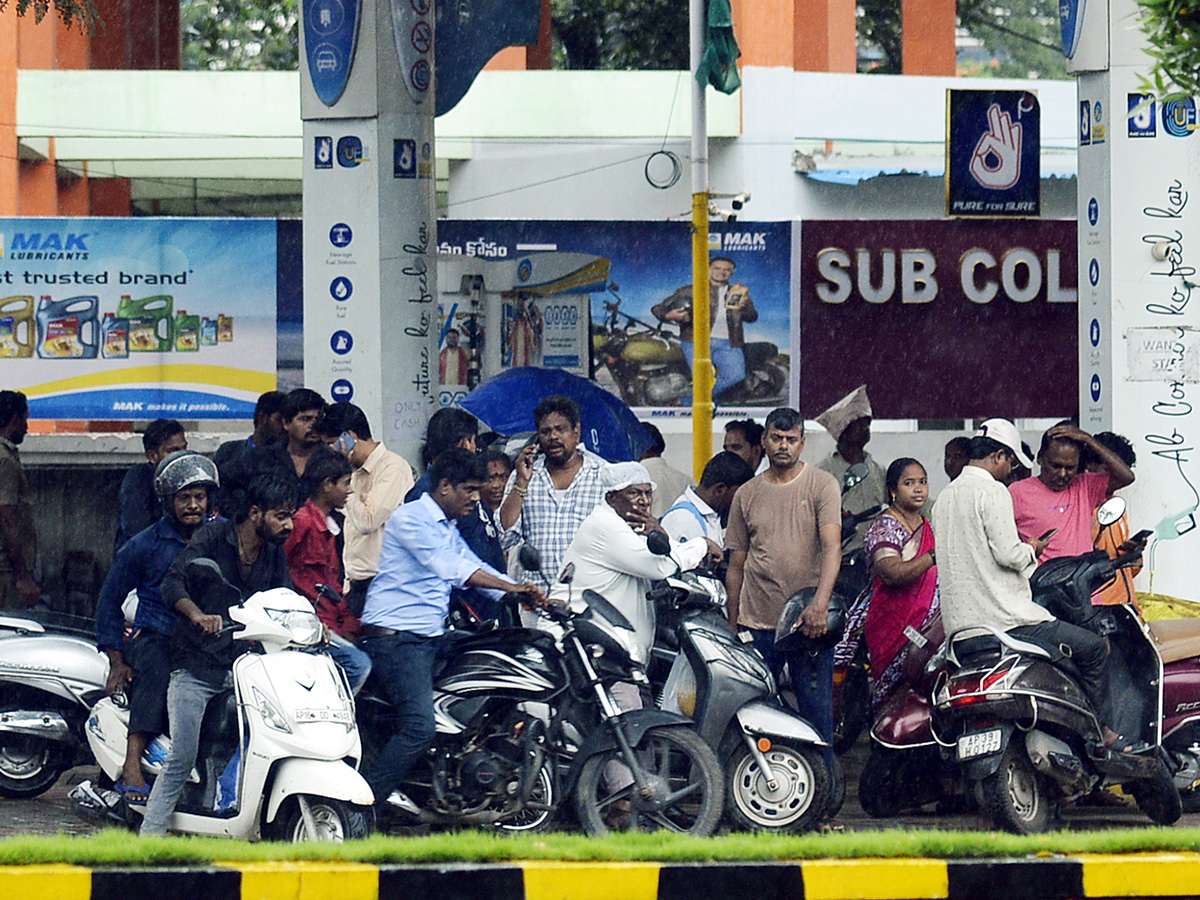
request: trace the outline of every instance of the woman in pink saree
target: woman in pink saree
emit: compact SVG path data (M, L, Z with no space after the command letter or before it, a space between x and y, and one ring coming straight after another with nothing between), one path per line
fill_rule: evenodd
M928 498L927 472L916 459L900 458L891 463L885 476L891 505L872 524L865 536L864 549L872 575L872 593L864 628L874 682L873 703L876 707L890 694L900 677L911 643L907 635L909 629L918 630L939 611L939 602L933 533L929 521L920 513Z

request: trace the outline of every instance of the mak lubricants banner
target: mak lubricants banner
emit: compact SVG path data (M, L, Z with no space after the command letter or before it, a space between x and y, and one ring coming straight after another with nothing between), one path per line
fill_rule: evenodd
M257 397L276 385L277 222L263 219L0 218L0 359L4 359L4 387L26 392L32 418L43 419L251 418Z
M526 221L441 219L438 223L439 253L518 261L523 255L549 251L589 254L608 262L608 283L590 291L591 346L590 370L594 378L633 407L679 408L691 406L691 235L689 223L620 221ZM788 403L791 378L791 223L736 223L710 225L710 300L714 316L714 336L728 335L726 380L732 371L740 375L716 399L724 407L774 407ZM546 301L521 295L517 286L506 315L510 320L503 334L513 333L513 321L523 328L518 340L506 340L506 360L521 352L537 364L553 365L554 356L566 357L555 345L554 318L541 308ZM672 309L684 311L667 317Z
M825 220L802 223L799 259L801 345L803 350L800 408L812 414L827 407L862 383L867 385L875 418L893 419L1058 417L1078 406L1076 222L1069 220L983 221Z

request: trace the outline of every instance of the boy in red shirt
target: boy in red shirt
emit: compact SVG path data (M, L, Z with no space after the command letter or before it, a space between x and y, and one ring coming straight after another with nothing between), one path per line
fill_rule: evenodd
M335 603L318 595L317 585L322 584L335 588L342 583L342 571L336 540L340 528L331 513L343 507L351 493L351 465L345 456L322 446L309 459L302 481L308 499L293 517L293 531L283 547L295 589L314 604L318 617L332 631L329 653L345 670L353 691L357 693L368 677L371 667L370 658L354 645L360 623L341 599Z

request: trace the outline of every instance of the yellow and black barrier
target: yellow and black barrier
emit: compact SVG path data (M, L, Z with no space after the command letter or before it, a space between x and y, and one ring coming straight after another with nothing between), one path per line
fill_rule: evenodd
M0 897L36 900L742 900L925 900L1065 900L1079 898L1200 896L1200 853L1147 853L1115 855L1086 854L1015 859L948 860L930 859L824 859L789 862L695 863L535 861L499 864L377 865L345 862L216 862L209 866L145 868L93 868L59 864L0 867Z

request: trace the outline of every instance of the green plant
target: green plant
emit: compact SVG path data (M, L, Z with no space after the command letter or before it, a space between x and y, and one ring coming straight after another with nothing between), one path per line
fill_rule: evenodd
M1150 82L1160 96L1184 96L1200 94L1200 2L1196 0L1138 0L1142 13L1142 28L1148 39L1147 51L1155 60Z

